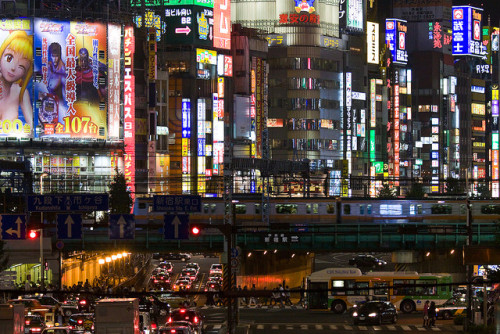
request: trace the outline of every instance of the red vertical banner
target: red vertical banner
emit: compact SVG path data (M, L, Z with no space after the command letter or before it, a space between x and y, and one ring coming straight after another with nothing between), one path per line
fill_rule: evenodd
M124 99L123 103L124 109L124 136L125 152L124 163L125 177L128 189L131 193L132 200L134 201L135 197L135 78L133 74L135 43L134 31L132 26L126 26L124 34L124 89L123 93Z
M119 25L110 23L108 26L108 138L113 139L119 139L120 115L120 75L121 31L121 26Z
M231 11L230 0L214 0L214 40L213 45L215 48L226 49L231 49Z

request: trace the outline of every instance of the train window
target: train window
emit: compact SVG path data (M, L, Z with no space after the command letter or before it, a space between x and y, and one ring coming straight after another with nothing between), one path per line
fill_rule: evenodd
M484 214L500 214L500 205L482 205L481 208L481 213Z
M466 206L465 204L461 204L460 207L460 214L464 215L465 213L466 215Z
M335 212L335 205L333 204L326 204L326 212L329 214L334 214Z
M276 204L275 208L277 214L296 214L298 205L294 204Z
M372 213L372 205L370 204L368 205L367 206L367 214L371 215Z
M238 214L245 214L246 212L246 204L235 204L235 213Z
M311 213L311 204L306 204L306 213L309 214Z
M261 214L261 204L255 204L255 214Z
M359 209L360 213L360 215L364 215L364 205L360 205Z
M415 214L421 215L423 211L422 209L422 205L418 204L417 205L413 204L411 204L410 207L410 215L417 215Z
M146 203L144 202L139 202L139 209L145 209L146 207Z
M350 204L344 204L344 214L348 215L351 214L351 209Z
M313 207L313 214L318 214L319 212L319 205L318 203L314 203L312 209Z
M452 209L451 205L438 204L431 206L431 214L450 214L452 213Z
M380 215L393 216L401 216L402 214L402 205L400 204L380 204Z
M209 208L210 204L203 204L203 211L204 213L208 213L209 212Z
M147 212L149 213L153 212L153 207L154 209L153 205L147 205Z

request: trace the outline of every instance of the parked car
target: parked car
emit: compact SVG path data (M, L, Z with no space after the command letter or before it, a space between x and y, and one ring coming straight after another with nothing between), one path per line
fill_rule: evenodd
M368 301L352 312L352 319L354 324L364 323L373 324L382 324L383 322L387 322L396 323L398 318L397 311L395 307L392 303L385 301Z
M359 268L381 268L388 264L387 263L387 262L383 260L377 258L372 255L366 254L361 254L357 255L353 258L349 260L349 265L358 267Z

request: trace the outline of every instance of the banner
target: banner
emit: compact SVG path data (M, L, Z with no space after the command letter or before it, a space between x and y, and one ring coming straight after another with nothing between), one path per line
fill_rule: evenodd
M119 139L120 115L120 64L121 42L121 26L114 24L108 24L108 104L108 138L113 139Z

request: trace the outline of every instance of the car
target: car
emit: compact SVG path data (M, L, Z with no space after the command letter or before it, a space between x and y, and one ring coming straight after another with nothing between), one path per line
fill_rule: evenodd
M223 279L222 273L211 273L213 274L209 274L208 281L219 281L217 282L222 283Z
M184 324L174 325L169 325L162 327L160 327L159 332L159 334L195 334L195 332L191 326L188 325L190 324L185 323Z
M171 260L169 261L175 260L179 260L183 262L186 262L190 260L192 256L186 253L166 253L168 254L163 254L161 259L164 260Z
M223 265L221 264L212 264L210 268L209 273L210 275L215 274L222 274L223 272Z
M187 263L185 266L185 268L190 268L195 269L198 274L200 270L200 267L198 263L196 263L190 262L192 263Z
M169 316L166 325L168 325L171 323L179 321L186 321L190 323L194 328L196 334L202 334L204 319L203 315L194 309L183 308L179 308L172 311Z
M92 333L94 328L94 313L78 313L70 316L68 321L68 325L74 334L81 334Z
M72 303L62 302L59 301L55 298L51 296L43 295L36 295L29 298L31 298L38 299L42 305L52 309L57 305L60 305L63 311L64 315L69 317L70 315L74 313L78 313L78 307L76 303Z
M358 267L359 268L383 268L388 263L385 261L377 258L372 255L368 254L360 254L358 255L357 255L353 258L349 260L349 265Z
M164 301L160 300L157 296L153 295L142 295L139 299L139 312L148 312L152 315L156 312L156 316L163 314L168 314L170 311L170 304Z
M162 269L169 273L171 273L173 270L173 264L170 262L163 261L165 262L161 262L158 266L158 268Z
M70 334L72 333L70 328L67 326L59 326L55 327L46 328L40 333L43 334Z
M45 329L45 324L41 316L37 314L35 315L27 315L25 316L25 320L24 333L26 334L37 333L41 333L44 327Z
M358 308L354 309L351 315L354 324L365 323L370 324L381 324L384 322L396 323L398 318L397 311L395 307L392 303L385 301L367 301Z
M206 293L208 291L216 292L220 291L221 286L219 282L220 281L207 281L205 285L205 289Z
M458 315L462 314L466 314L467 306L467 299L464 297L452 297L442 304L436 307L436 317L441 318L446 320ZM476 311L481 312L482 303L477 297L473 297L473 305L476 305Z
M196 281L198 277L198 273L196 269L190 268L186 268L181 271L181 276L186 277L188 277L191 281L192 282Z
M176 281L173 288L174 291L178 291L189 290L191 287L191 280L188 278L181 278Z
M25 309L25 314L37 314L44 318L46 313L50 312L52 310L49 308L41 305L40 301L36 299L27 299L21 298L19 299L13 299L8 301L7 303L10 304L19 304L24 305Z

